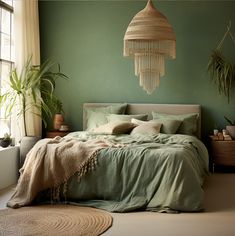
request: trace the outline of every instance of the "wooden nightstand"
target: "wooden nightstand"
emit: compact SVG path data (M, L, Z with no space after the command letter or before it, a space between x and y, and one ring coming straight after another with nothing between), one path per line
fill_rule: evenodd
M63 137L72 131L47 131L46 136L46 138L53 138L57 136Z
M210 152L212 160L212 164L213 172L215 171L215 166L220 166L235 167L235 140L229 141L223 141L215 140L217 141L211 140L210 141Z

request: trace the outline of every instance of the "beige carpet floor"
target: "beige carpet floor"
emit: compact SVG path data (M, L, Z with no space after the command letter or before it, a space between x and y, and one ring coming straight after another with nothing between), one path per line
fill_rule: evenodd
M121 214L117 213L112 213L113 219L113 226L106 232L102 235L109 236L127 236L131 235L140 236L235 236L235 174L229 174L215 173L217 174L212 174L206 179L205 186L205 212L197 213L190 213L170 214L146 212L124 213ZM4 191L0 192L0 208L5 208L5 204L10 195L13 190L9 189Z

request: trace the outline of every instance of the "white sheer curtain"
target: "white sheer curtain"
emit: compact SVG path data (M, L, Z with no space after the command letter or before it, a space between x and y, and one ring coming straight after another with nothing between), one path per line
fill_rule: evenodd
M15 60L15 65L19 73L29 57L32 56L32 62L35 66L40 64L40 53L39 30L38 2L38 0L14 0L14 26ZM41 136L41 117L34 115L32 111L27 113L26 120L26 127L28 135L35 136ZM12 133L16 140L16 142L20 140L21 137L25 135L23 132L23 126L21 121L13 117L13 122Z

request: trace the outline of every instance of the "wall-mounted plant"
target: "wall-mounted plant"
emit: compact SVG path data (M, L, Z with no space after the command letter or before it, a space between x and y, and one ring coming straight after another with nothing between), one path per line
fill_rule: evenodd
M212 80L217 86L220 94L222 94L226 96L228 100L228 104L230 100L231 89L234 82L235 84L235 64L228 61L223 54L221 48L224 41L227 36L229 36L235 44L235 40L230 30L231 28L231 22L230 22L224 35L222 39L216 49L212 51L211 55L210 56L207 68L209 73Z

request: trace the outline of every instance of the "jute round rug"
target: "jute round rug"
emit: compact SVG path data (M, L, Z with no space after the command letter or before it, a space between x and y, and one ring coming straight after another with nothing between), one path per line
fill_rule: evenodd
M41 206L24 207L17 209L8 209L0 210L0 236L21 236L26 235L55 236L87 236L85 235L94 236L99 235L106 231L112 224L112 216L105 211L88 207L84 207L68 205L45 205Z

